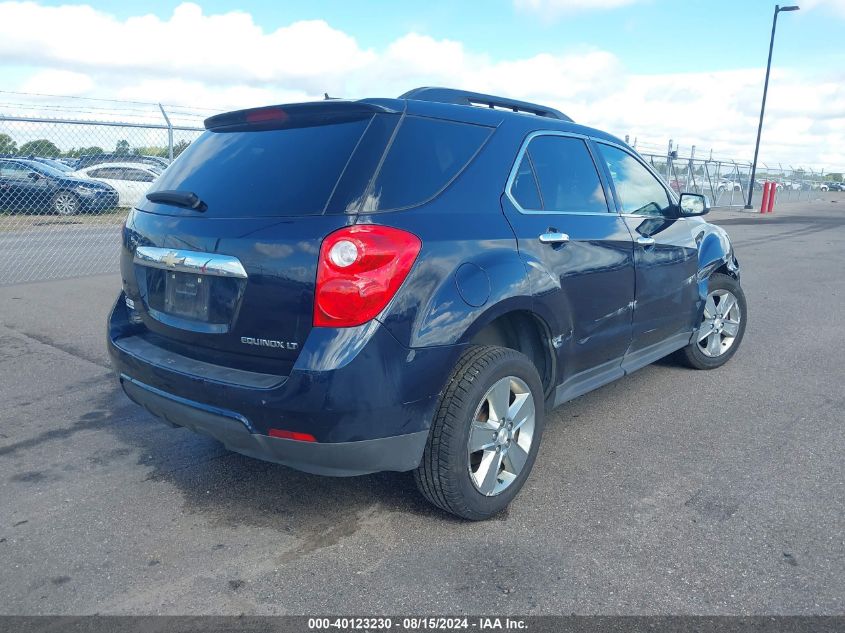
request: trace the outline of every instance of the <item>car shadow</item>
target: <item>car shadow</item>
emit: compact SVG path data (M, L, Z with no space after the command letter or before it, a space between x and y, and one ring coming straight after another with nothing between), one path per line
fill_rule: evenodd
M108 417L113 423L103 427L137 455L137 466L145 471L144 481L166 483L178 488L183 498L182 511L203 514L213 524L229 526L251 526L276 529L316 544L341 538L354 530L354 526L374 514L399 513L424 517L428 520L458 523L462 521L428 504L417 490L411 473L385 473L343 478L312 475L229 451L217 441L186 429L170 428L133 403L118 389L113 389L96 406L108 412Z

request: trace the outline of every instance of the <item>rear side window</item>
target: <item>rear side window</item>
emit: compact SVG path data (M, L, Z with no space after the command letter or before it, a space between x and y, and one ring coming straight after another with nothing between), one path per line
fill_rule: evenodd
M492 132L492 128L471 124L412 116L405 116L381 168L368 199L364 201L363 212L403 208L420 204L432 198L442 190L464 169Z
M530 141L516 174L510 193L523 209L565 213L570 212L608 212L606 198L594 163L585 142L578 138L553 135L540 135Z
M122 178L129 181L140 182L153 182L154 178L151 174L139 169L125 169Z
M325 125L260 131L206 132L189 146L160 177L152 190L181 190L195 192L207 205L206 217L237 217L294 216L322 214L338 179L372 117L362 119ZM144 202L145 209L153 203Z
M512 195L523 209L528 209L541 210L543 206L539 193L538 185L535 173L528 153L526 152L523 157L517 170L511 190Z

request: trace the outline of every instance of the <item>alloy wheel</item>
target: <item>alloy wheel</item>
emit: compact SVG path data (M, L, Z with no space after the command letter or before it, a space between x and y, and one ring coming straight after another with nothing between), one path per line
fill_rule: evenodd
M469 464L469 473L473 484L480 493L486 496L498 495L510 486L523 470L531 449L535 427L535 411L533 395L525 382L514 376L507 376L497 381L487 392L480 402L472 419L467 448Z
M697 342L704 355L713 358L723 355L731 349L739 332L742 317L740 305L735 295L728 290L718 289L709 293L705 303L702 323L697 332Z
M67 193L60 193L54 200L54 210L60 215L73 215L77 213L78 203L76 198L73 194Z

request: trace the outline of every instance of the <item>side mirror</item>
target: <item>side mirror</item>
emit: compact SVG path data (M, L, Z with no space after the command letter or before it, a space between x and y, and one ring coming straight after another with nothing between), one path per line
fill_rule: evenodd
M682 193L680 199L678 207L680 215L683 217L700 216L706 214L710 209L709 201L704 195L692 193Z
M40 179L41 177L40 173L34 172L29 172L27 175L31 180L36 181Z

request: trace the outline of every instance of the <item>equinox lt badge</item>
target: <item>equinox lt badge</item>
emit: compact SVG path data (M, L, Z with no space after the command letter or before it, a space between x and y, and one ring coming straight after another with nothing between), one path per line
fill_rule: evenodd
M243 336L240 340L244 344L265 347L293 350L298 349L298 343L250 337Z

